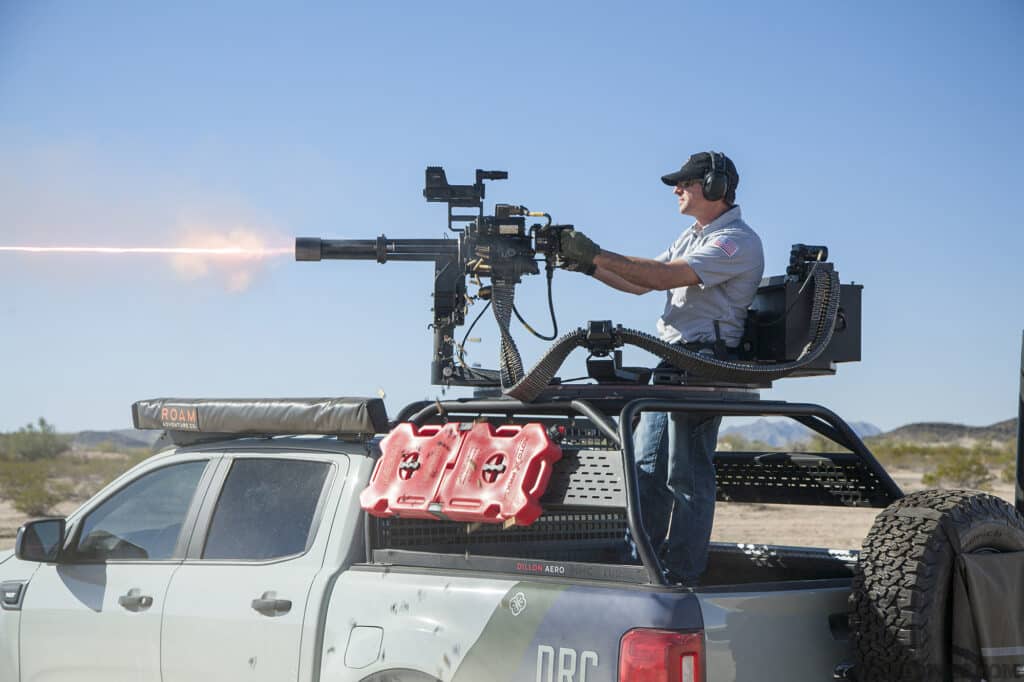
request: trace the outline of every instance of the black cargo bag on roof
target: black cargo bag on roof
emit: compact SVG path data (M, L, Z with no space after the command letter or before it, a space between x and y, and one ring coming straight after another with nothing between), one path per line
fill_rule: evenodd
M953 578L952 659L954 680L958 682L985 680L992 682L999 680L1024 680L1024 552L964 554L957 556Z

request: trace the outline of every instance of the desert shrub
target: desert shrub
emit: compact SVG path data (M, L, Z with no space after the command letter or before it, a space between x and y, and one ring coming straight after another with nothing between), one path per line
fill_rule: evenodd
M719 435L716 448L725 451L746 451L750 450L751 441L744 437L738 434L726 434L724 435Z
M71 493L71 500L85 500L121 474L148 457L150 452L143 450L115 457L93 457L70 455L61 458L57 463L57 474L77 483Z
M3 440L3 451L7 457L32 461L51 459L69 449L70 445L68 438L57 433L55 427L40 416L37 425L29 424L13 433L5 434Z
M926 486L942 487L967 488L981 490L990 490L994 477L991 473L982 453L975 450L964 452L965 448L956 448L942 454L935 469L922 477L922 481Z
M81 502L91 496L116 477L148 456L149 452L140 450L109 457L95 457L79 456L72 453L55 459L25 460L0 460L0 497L9 500L18 511L30 516L43 516L53 512L58 503L68 501Z
M830 439L815 433L797 447L801 452L814 453L844 452L848 452L849 450Z
M131 446L119 443L113 440L107 439L88 447L88 450L105 453L114 453L128 456L135 458L139 455L147 455L152 454L152 448L141 446Z
M57 504L67 498L70 491L67 484L53 480L50 462L37 461L5 461L0 468L0 493L12 503L15 509L29 516L44 516L50 513Z
M944 456L944 451L940 448L929 445L890 440L883 437L874 437L865 440L866 444L878 460L886 467L912 467L930 464L933 459Z
M942 443L938 444L888 440L883 437L865 438L866 444L880 462L887 467L937 467L958 460L972 461L979 460L988 467L998 469L1012 463L1015 458L1014 449L1012 443L978 443L969 448L958 444Z
M745 452L766 452L779 450L783 449L758 440L749 439L737 433L729 433L731 434L720 435L716 446L718 450L726 451Z
M1003 443L984 444L976 447L976 451L980 454L991 467L998 468L1013 467L1016 462L1016 452L1015 443L1007 442Z
M1015 483L1017 479L1017 469L1016 444L1011 442L1006 443L1002 453L992 464L1001 467L1000 479L1006 483Z

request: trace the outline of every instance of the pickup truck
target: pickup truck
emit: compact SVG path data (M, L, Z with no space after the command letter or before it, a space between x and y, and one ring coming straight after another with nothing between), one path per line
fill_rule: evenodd
M850 678L857 659L850 617L858 551L716 544L699 586L667 585L641 524L632 467L631 424L643 410L697 411L729 415L776 415L798 420L845 447L845 453L717 453L719 500L886 507L904 496L845 422L822 406L757 400L756 393L658 387L566 387L529 406L507 399L470 399L410 405L391 422L378 399L154 400L135 403L136 427L167 429L158 453L119 477L67 518L32 521L20 530L15 552L0 557L0 681L44 682L243 682L501 682L808 681ZM544 513L528 527L370 516L359 503L380 455L380 436L399 424L481 423L540 423L559 440L562 456L541 499ZM625 553L627 529L636 540L635 559Z

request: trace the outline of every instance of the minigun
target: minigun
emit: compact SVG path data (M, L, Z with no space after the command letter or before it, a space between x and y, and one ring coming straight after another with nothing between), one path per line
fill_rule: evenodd
M548 302L554 331L551 337L544 337L525 325L535 335L551 341L558 334L551 294L553 273L558 264L560 232L573 226L553 224L550 214L530 211L522 205L496 204L493 215L484 214L485 181L508 179L508 172L477 170L473 185L449 185L443 167L427 167L423 195L427 201L448 204L448 229L458 234L458 238L422 239L390 239L383 234L375 239L328 240L316 238L296 238L295 249L296 261L344 260L409 261L433 261L435 265L432 328L434 335L431 382L440 385L486 386L511 385L522 373L522 363L508 327L513 313L525 324L514 305L514 289L524 275L540 274L539 261L544 260L548 291ZM493 308L501 336L501 370L488 370L468 366L465 361L463 343L456 344L454 330L465 323L467 309L474 299L486 300ZM480 286L474 298L467 293L467 278ZM526 225L526 218L543 218L546 222ZM489 287L480 281L484 278L491 280ZM473 213L456 211L475 208Z

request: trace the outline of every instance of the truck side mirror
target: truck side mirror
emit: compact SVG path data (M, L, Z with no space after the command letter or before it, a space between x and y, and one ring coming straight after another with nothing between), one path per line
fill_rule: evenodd
M22 526L18 532L15 547L16 556L21 560L45 563L54 563L58 561L65 535L66 523L65 518L53 518L32 521Z

